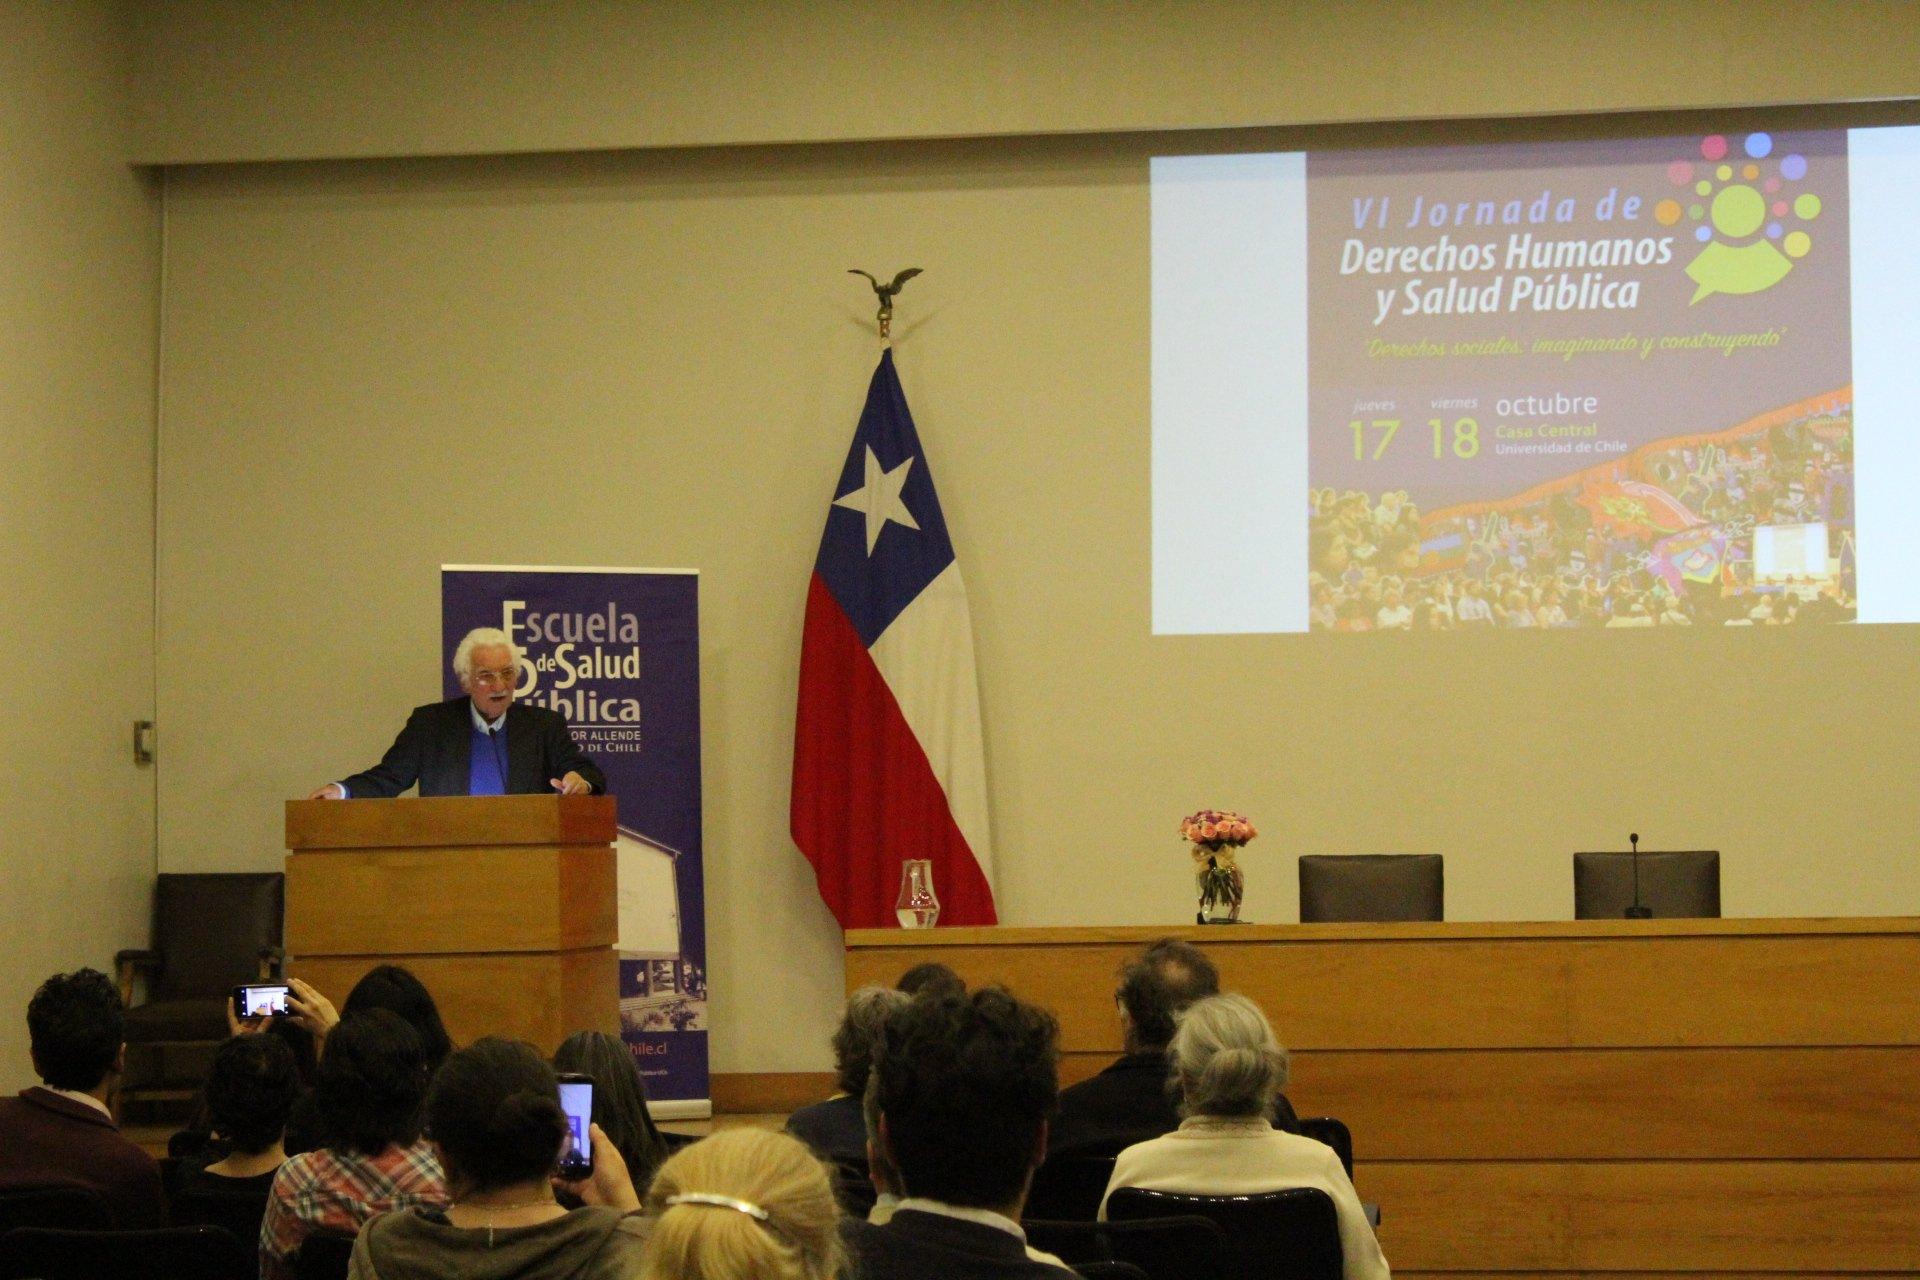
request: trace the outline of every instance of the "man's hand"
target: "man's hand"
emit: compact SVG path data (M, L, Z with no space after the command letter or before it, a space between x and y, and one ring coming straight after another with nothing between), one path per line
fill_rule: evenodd
M307 800L322 800L345 799L344 791L338 783L328 783L314 790L307 796Z
M339 1015L332 1003L314 987L299 978L289 978L288 1006L294 1021L312 1033L318 1046L339 1021Z
M570 771L562 778L550 779L550 786L563 796L592 794L592 787L578 772Z
M236 1036L260 1033L265 1030L268 1020L264 1017L240 1018L233 996L229 995L226 1005L226 1015L230 1036Z
M565 1182L556 1177L552 1182L557 1190L569 1192L586 1204L613 1207L626 1212L636 1211L642 1206L623 1157L598 1124L591 1124L589 1137L594 1167L592 1174L585 1180L578 1182Z

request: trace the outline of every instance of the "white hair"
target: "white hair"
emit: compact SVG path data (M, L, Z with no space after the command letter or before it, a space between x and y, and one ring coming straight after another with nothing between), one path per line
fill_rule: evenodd
M462 639L457 647L452 660L452 668L464 687L470 682L473 668L472 653L477 648L501 647L508 650L512 662L517 665L523 658L525 652L514 644L502 629L490 627L480 627L469 631Z
M1267 1019L1254 1001L1237 994L1224 994L1198 1000L1179 1015L1177 1029L1168 1050L1172 1073L1182 1095L1182 1114L1190 1116L1252 1116L1269 1114L1289 1075L1288 1054L1278 1043Z

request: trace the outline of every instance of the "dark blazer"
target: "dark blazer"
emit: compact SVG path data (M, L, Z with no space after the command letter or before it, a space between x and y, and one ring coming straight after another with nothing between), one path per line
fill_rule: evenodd
M837 1163L865 1165L867 1137L861 1098L844 1095L794 1111L787 1121L786 1130L809 1146L817 1155Z
M915 1210L900 1210L883 1226L856 1220L847 1222L844 1235L854 1259L853 1273L862 1280L1067 1280L1075 1273L1029 1258L1020 1239L999 1228Z
M117 1228L127 1230L163 1227L165 1210L159 1166L153 1158L122 1136L113 1120L93 1108L39 1087L24 1090L18 1097L0 1099L0 1187L11 1188L52 1185L80 1186L96 1192L105 1202Z
M473 723L470 697L462 697L418 707L378 765L342 780L352 798L391 798L418 782L420 796L469 795ZM606 793L604 773L578 748L562 715L537 705L513 702L504 719L507 752L506 791L511 794L551 794L550 781L577 770L597 795Z
M1181 1124L1173 1096L1167 1088L1169 1070L1165 1050L1125 1055L1094 1076L1060 1092L1059 1110L1049 1132L1049 1155L1087 1155L1110 1156L1131 1145L1172 1132ZM1275 1128L1298 1133L1298 1119L1285 1095L1277 1097L1272 1120Z

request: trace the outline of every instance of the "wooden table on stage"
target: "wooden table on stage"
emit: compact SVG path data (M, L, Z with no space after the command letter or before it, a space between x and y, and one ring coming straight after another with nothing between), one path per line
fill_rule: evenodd
M381 963L400 963L415 972L433 993L453 1041L461 1045L486 1034L526 1039L548 1054L572 1031L619 1029L614 798L531 796L287 802L286 936L290 973L314 984L338 1005L361 975Z
M1302 1115L1338 1115L1353 1131L1360 1195L1383 1206L1382 1244L1396 1275L1583 1275L1632 1271L1653 1276L1920 1272L1920 920L1902 918L1247 926L1224 928L1030 928L850 931L846 939L847 985L890 982L915 962L942 960L972 983L1000 982L1061 1018L1065 1081L1092 1075L1121 1048L1112 995L1116 970L1147 941L1172 934L1200 943L1220 967L1224 986L1258 999L1292 1053L1291 1099Z

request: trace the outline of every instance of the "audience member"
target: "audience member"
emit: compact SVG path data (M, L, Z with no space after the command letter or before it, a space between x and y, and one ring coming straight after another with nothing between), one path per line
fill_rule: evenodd
M327 1144L320 1149L288 1159L275 1178L261 1232L261 1280L284 1280L294 1275L294 1257L311 1232L353 1234L375 1214L419 1205L444 1206L447 1199L444 1173L432 1144L421 1138L421 1106L427 1087L426 1057L418 1033L397 1014L383 1008L348 1014L327 1034L319 1065L315 1097Z
M283 1155L297 1154L319 1145L311 1095L317 1064L316 1041L310 1029L293 1017L240 1017L230 998L226 1012L230 1037L261 1035L279 1041L290 1053L297 1084L294 1103L280 1140ZM193 1117L186 1126L169 1137L168 1152L181 1170L197 1171L232 1154L231 1146L213 1133L206 1090L203 1086Z
M341 1011L342 1017L373 1009L384 1009L399 1015L416 1031L424 1052L429 1079L452 1052L453 1046L433 997L421 980L409 970L399 965L383 964L369 971L349 992Z
M934 997L949 996L964 998L967 992L966 984L955 971L945 964L934 962L927 962L913 966L903 973L896 984L896 989L912 997L925 995Z
M1337 1154L1323 1143L1274 1129L1268 1119L1274 1097L1287 1081L1288 1059L1258 1006L1241 995L1218 995L1199 1000L1182 1014L1169 1052L1185 1118L1175 1132L1128 1148L1120 1153L1106 1193L1130 1186L1194 1194L1238 1195L1309 1186L1328 1193L1336 1208L1346 1280L1384 1280L1390 1274L1366 1215Z
M1156 942L1122 968L1114 997L1123 1028L1124 1054L1098 1074L1061 1092L1059 1113L1051 1129L1049 1155L1113 1155L1125 1147L1173 1131L1181 1122L1168 1087L1167 1046L1173 1037L1177 1015L1198 999L1219 994L1218 970L1199 948L1178 939L1168 938ZM1296 1131L1298 1120L1283 1093L1276 1095L1272 1116L1277 1128Z
M839 1233L840 1217L827 1169L799 1141L786 1134L751 1128L723 1130L675 1154L660 1168L644 1201L650 1229L639 1272L640 1280L829 1280L842 1272L844 1257Z
M179 1191L256 1191L264 1199L286 1157L283 1144L286 1122L302 1089L294 1055L284 1039L270 1034L243 1034L232 1037L217 1049L204 1089L204 1106L211 1138L222 1156L206 1166L188 1165L180 1177Z
M124 1011L116 985L104 974L90 968L48 978L33 995L27 1009L31 1061L42 1084L0 1101L0 1187L13 1188L59 1184L81 1186L101 1196L117 1228L138 1229L162 1226L165 1210L158 1162L121 1135L108 1105L124 1062Z
M627 1280L640 1266L643 1223L624 1206L593 1204L569 1210L557 1201L552 1173L568 1138L568 1123L559 1103L555 1073L528 1043L489 1037L450 1055L434 1079L426 1106L427 1129L441 1156L449 1195L447 1206L427 1205L374 1218L356 1239L348 1280ZM597 1124L591 1138L597 1171L632 1192L620 1149Z
M885 1224L854 1222L847 1228L864 1280L903 1280L925 1276L1054 1280L1070 1273L1055 1260L1039 1261L1029 1255L1018 1219L1046 1142L1047 1119L1057 1100L1057 1025L1051 1015L994 987L960 998L916 998L887 1020L876 1051L871 1084L876 1111L873 1165L895 1181L901 1197Z
M599 1125L619 1152L626 1170L635 1186L644 1188L667 1155L667 1144L650 1113L643 1079L632 1052L622 1039L604 1032L584 1031L567 1038L555 1053L555 1071L587 1075L594 1081L592 1123Z
M282 1034L307 1033L315 1046L322 1046L331 1030L346 1015L381 1008L397 1014L417 1032L426 1056L426 1072L429 1080L453 1048L431 993L409 969L388 963L370 970L352 987L340 1012L318 989L298 978L289 978L291 1018L270 1020L268 1028ZM288 1124L285 1145L289 1157L326 1146L326 1135L311 1088L298 1100Z
M862 1100L871 1071L873 1053L880 1032L889 1016L913 998L902 991L867 985L848 998L842 1020L831 1041L835 1059L836 1092L830 1099L795 1111L786 1124L787 1131L805 1142L815 1153L842 1166L865 1166L868 1134L862 1112Z

